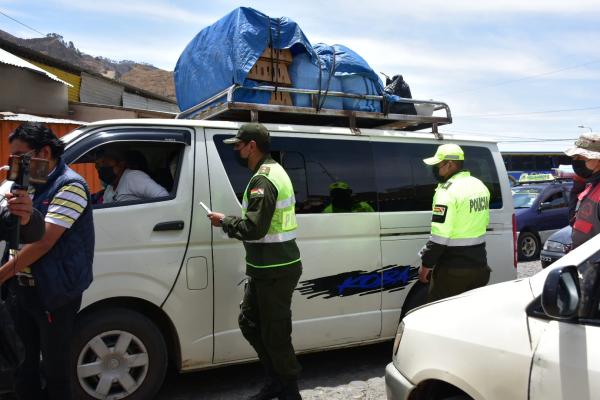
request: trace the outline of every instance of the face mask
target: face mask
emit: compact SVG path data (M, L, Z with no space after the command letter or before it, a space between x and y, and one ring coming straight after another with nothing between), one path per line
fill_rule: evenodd
M330 193L331 201L332 205L334 209L350 212L352 209L352 199L350 190L339 189L335 189Z
M234 150L235 159L239 165L245 168L248 168L248 160L247 158L243 158L241 154L241 150L246 146L244 146L239 149L240 150Z
M447 179L440 175L439 168L436 164L432 168L432 172L434 177L436 180L437 181L441 183L445 182Z
M577 160L573 159L572 162L573 169L576 174L582 178L588 178L593 175L593 171L587 168L585 164L586 164L586 160Z
M98 168L98 174L101 181L107 185L108 185L112 184L115 180L116 179L116 175L113 170L113 168L109 166L104 166L106 167L102 167Z

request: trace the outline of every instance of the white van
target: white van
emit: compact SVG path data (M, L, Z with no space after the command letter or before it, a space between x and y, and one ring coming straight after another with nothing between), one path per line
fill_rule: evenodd
M507 400L590 400L600 398L600 234L531 278L517 280L475 290L416 309L407 315L399 326L393 352L393 362L386 367L387 400Z
M146 158L150 175L170 192L168 196L147 201L95 205L96 250L94 264L94 282L85 293L73 348L74 374L79 398L109 398L150 399L160 387L168 364L181 372L252 360L256 355L238 330L238 315L245 279L244 251L241 243L212 228L200 203L230 215L240 215L240 199L251 172L237 165L231 148L223 144L223 139L234 135L241 124L236 122L185 120L116 120L93 123L65 137L65 161L79 171L94 171L94 155L105 146L121 145L139 152ZM491 193L491 215L487 243L492 283L515 279L513 210L508 178L496 143L451 136L439 141L433 134L389 130L266 124L272 135L272 154L289 173L297 195L298 239L304 271L293 299L294 343L298 353L368 343L394 338L402 307L417 276L417 252L429 238L432 197L436 182L421 160L434 154L437 145L451 141L464 147L467 168L486 183ZM329 185L342 180L353 189L353 201L369 203L373 212L331 214L322 212L329 203Z

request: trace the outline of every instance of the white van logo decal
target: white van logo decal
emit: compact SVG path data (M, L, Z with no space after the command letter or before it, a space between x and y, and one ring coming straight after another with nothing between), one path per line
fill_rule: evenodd
M365 271L357 271L347 272L335 275L322 277L310 280L302 281L297 289L301 294L306 296L310 299L321 296L326 299L338 297L357 295L362 296L381 292L382 290L392 292L402 290L411 282L417 279L418 273L418 268L409 266L403 266L391 265L380 269L369 272Z

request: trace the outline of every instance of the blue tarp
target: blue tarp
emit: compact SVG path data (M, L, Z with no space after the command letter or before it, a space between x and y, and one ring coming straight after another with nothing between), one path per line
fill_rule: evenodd
M293 61L289 68L290 77L294 87L309 89L321 89L324 95L327 90L359 94L383 95L383 85L377 74L373 71L365 60L352 50L342 45L334 45L316 44L313 48L297 23L285 17L272 18L251 8L242 7L236 9L212 25L202 30L188 45L181 55L175 68L175 81L177 100L181 110L185 110L198 104L234 84L254 86L258 83L246 79L247 75L258 59L271 42L276 49L291 49ZM369 111L380 111L381 107L378 101L355 100L329 96L321 98L323 108ZM245 90L236 92L234 100L247 102L268 103L271 93ZM312 107L309 95L294 95L292 99L295 106Z
M338 77L341 84L341 91L354 94L382 95L383 91L383 84L379 77L362 57L350 49L345 46L337 44L331 46L319 43L313 46L315 50L324 64L327 71L334 71L334 77ZM358 100L347 98L343 98L343 108L347 110L356 110L374 112L381 112L381 102L373 100Z
M177 62L174 73L177 100L181 111L190 108L234 84L243 84L248 73L271 41L275 49L290 49L294 55L303 53L315 58L314 52L310 43L298 25L288 17L272 18L252 8L240 7L198 33L185 49Z

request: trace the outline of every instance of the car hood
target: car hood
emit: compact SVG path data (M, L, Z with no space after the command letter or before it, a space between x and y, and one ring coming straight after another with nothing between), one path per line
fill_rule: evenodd
M532 351L527 322L526 307L534 298L527 278L492 285L422 307L406 316L404 320L404 328L398 352L394 358L394 366L411 382L418 383L428 379L440 379L463 388L460 381L469 385L469 377L481 377L481 381L491 382L489 390L501 393L509 391L509 385L505 385L503 380L493 379L492 375L507 377L518 387L526 387L531 360ZM471 393L476 398L487 398L483 395L476 395L477 388ZM493 358L495 365L493 369L489 369L489 363ZM497 398L515 398L508 394Z
M572 243L571 235L572 231L572 227L569 225L552 234L547 240L557 242L562 244L569 245Z

